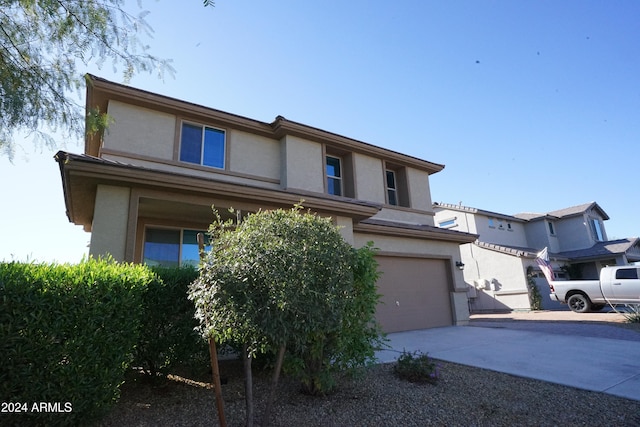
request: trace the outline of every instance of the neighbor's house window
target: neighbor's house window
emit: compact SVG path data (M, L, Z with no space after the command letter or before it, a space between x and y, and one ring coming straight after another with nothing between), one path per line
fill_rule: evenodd
M451 228L456 226L456 218L452 218L443 221L438 224L440 228Z
M326 164L327 186L327 192L332 195L343 196L341 161L341 159L336 157L330 156L326 156Z
M180 161L219 168L224 168L225 150L225 131L205 126L188 123L182 123L180 147Z
M197 234L203 231L191 230L172 229L156 228L146 228L143 250L143 262L148 265L155 266L176 267L189 265L196 266L199 264L199 252L197 240ZM204 248L208 250L210 246Z
M593 218L591 221L591 224L594 235L594 238L598 241L604 241L604 235L602 223L597 219Z
M396 183L396 173L391 170L386 170L386 184L388 204L393 205L398 205L398 193Z
M550 235L555 235L555 231L554 224L551 222L547 222Z
M495 226L495 219L490 217L489 219L488 217L488 226L491 228L495 228L496 224Z

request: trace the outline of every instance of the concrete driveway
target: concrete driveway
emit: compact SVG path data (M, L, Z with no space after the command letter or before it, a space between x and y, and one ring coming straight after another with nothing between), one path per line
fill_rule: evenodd
M472 316L470 326L447 327L388 334L390 349L377 352L377 358L382 363L394 361L404 351L421 351L436 359L478 367L506 373L614 395L640 401L640 332L614 325L624 322L624 317L615 313L593 313L584 315L570 312L533 312Z

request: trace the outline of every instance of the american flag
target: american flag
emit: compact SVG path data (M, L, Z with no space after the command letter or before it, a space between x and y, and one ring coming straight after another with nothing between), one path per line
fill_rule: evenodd
M554 275L552 267L549 261L547 246L542 250L537 255L536 261L540 267L549 283L554 280Z

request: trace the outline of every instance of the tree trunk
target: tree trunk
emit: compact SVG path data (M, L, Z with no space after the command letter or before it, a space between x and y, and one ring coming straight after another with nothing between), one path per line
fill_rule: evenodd
M274 369L270 390L263 415L262 422L262 427L268 426L270 421L270 412L274 401L280 374L283 363L286 347L284 344L280 346L275 368Z
M246 343L243 346L243 363L245 374L245 390L246 412L246 427L253 427L254 423L254 410L252 386L252 370L251 366L252 358L248 351L248 347Z

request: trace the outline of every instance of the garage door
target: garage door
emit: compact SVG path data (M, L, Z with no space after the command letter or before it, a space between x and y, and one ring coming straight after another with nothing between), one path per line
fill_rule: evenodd
M386 333L446 326L453 325L450 295L449 276L447 272L447 264L446 260L432 259L409 258L386 256L378 256L379 268L383 273L378 282L378 292L382 294L381 302L378 306L376 316Z

